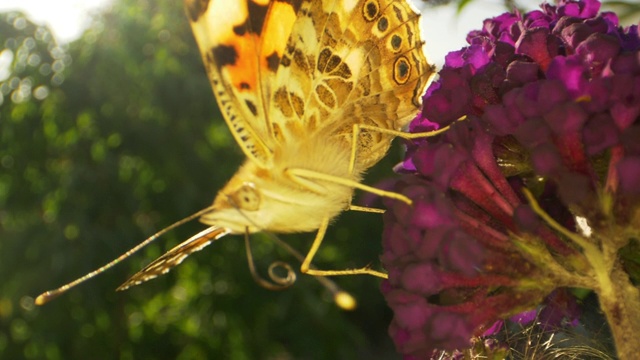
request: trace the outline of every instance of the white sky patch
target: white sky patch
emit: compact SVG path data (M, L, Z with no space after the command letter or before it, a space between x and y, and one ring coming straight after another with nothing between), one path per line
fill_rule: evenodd
M4 12L16 10L25 12L31 21L40 24L45 24L49 26L55 37L58 42L65 43L72 41L78 38L89 25L91 20L90 14L108 5L111 0L0 0L0 12Z
M466 45L465 39L468 32L474 29L481 29L483 19L499 15L504 12L501 0L473 0L460 14L456 14L455 7L451 5L437 8L428 8L423 1L412 0L413 6L422 12L422 18L423 38L426 42L426 48L429 61L436 64L439 69L444 62L444 57L448 52L457 50ZM107 6L112 0L0 0L0 11L19 10L24 11L33 22L49 25L58 41L64 43L72 41L80 36L90 23L91 13ZM175 16L183 16L182 13Z
M506 11L501 0L474 0L463 9L461 13L457 14L455 4L434 8L427 7L425 4L419 1L413 0L413 4L420 10L421 14L422 36L426 43L427 58L430 63L434 63L438 69L441 69L444 62L445 55L449 52L458 50L463 47L467 46L466 37L469 31L474 30L478 30L482 28L484 20L490 18L498 16Z

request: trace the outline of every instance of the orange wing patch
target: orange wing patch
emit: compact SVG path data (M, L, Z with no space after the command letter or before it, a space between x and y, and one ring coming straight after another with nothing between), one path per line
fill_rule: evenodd
M262 30L263 35L261 53L262 67L275 72L278 66L288 39L291 33L292 29L297 17L298 5L282 2L274 2L271 6L267 18L269 19Z
M256 35L246 34L243 36L236 36L225 43L231 44L226 46L224 42L211 50L215 63L224 71L228 73L230 83L238 92L256 92L258 83L258 75L256 71L258 67L257 61L259 61L255 55L255 44L258 39ZM243 54L251 54L254 56L243 56Z
M272 157L276 141L276 135L266 110L270 108L266 102L271 99L277 72L281 65L282 57L295 24L302 0L185 0L187 11L194 34L202 55L218 104L233 135L247 157L261 166L266 166Z

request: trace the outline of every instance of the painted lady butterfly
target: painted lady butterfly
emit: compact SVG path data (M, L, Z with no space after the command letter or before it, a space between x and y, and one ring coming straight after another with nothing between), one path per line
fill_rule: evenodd
M190 254L229 233L238 234L266 231L284 233L318 231L316 238L302 265L302 272L317 275L333 275L366 273L383 277L387 275L367 268L337 271L310 270L311 261L321 243L330 220L346 209L367 210L350 205L355 188L411 203L406 197L360 184L364 172L384 156L395 136L404 136L401 130L418 111L423 91L434 70L425 59L419 28L419 15L403 0L185 0L188 16L219 106L234 137L248 159L217 196L212 206L196 214L210 227L177 246L136 274L118 289L122 290L167 272ZM42 295L36 302L43 303L57 294L55 290ZM127 256L156 237L154 236L123 256Z

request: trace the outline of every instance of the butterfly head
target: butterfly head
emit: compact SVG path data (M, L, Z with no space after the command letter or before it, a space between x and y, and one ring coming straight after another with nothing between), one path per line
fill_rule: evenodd
M316 230L325 216L333 217L345 208L344 201L338 201L335 192L331 191L321 194L298 184L276 171L260 168L248 161L218 194L215 199L211 211L200 218L203 223L225 228L236 234L246 233L247 229L251 233L263 231L269 231L279 233L304 232Z
M235 233L242 233L247 229L251 232L259 231L260 226L256 221L261 211L260 210L263 205L263 197L260 191L253 182L244 182L235 187L232 182L217 194L215 199L212 211L202 216L201 221L208 224L215 224L229 229Z

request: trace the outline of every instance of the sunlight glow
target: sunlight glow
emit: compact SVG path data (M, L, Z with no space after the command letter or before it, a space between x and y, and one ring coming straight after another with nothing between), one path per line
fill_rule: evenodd
M83 30L87 28L91 21L91 13L107 6L112 1L108 0L59 0L55 1L45 0L6 0L0 2L0 12L15 11L20 11L25 12L30 19L36 23L48 25L59 42L66 43L71 41L79 37Z
M503 3L499 0L492 0L473 2L458 15L454 6L448 6L437 8L430 8L426 6L424 1L412 0L414 7L422 12L423 38L426 42L426 48L429 61L436 64L439 69L444 62L444 57L449 51L457 50L466 45L465 39L468 32L473 29L481 28L483 19L503 13ZM45 0L6 0L0 2L0 11L18 10L27 13L28 17L35 22L49 25L57 40L63 43L67 43L78 38L91 22L91 14L109 5L112 0L59 0L55 1Z

